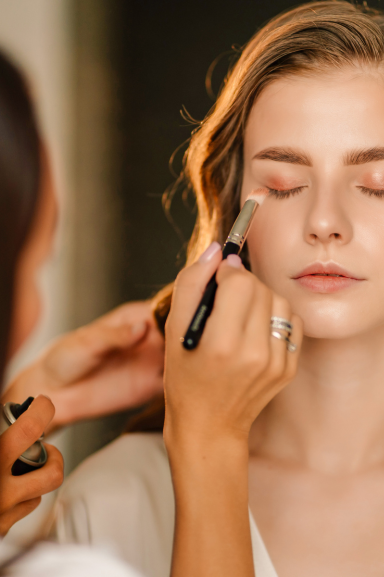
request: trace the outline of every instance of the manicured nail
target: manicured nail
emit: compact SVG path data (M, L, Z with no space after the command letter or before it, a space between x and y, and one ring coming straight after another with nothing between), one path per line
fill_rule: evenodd
M216 253L221 250L221 247L219 243L215 241L204 251L198 259L200 263L205 263L209 262Z
M45 398L51 402L52 402L51 398L48 396L44 394L39 394L36 398L42 397Z
M144 331L146 327L146 323L144 322L139 322L131 326L131 334L133 335L138 334Z
M239 268L242 266L242 262L240 257L239 256L234 254L230 254L227 258L227 262L230 266L235 268Z

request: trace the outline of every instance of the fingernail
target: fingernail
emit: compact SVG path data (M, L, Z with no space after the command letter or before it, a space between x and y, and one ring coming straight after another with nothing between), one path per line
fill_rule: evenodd
M131 326L131 334L136 334L140 333L144 331L146 327L146 323L144 322L139 322Z
M240 257L239 256L234 254L230 254L226 259L228 263L231 267L238 268L239 268L242 266L242 262Z
M42 397L45 398L51 402L52 402L51 398L48 396L44 394L39 394L36 398Z
M202 253L198 260L201 263L205 263L209 262L216 253L221 250L221 247L219 243L215 241Z

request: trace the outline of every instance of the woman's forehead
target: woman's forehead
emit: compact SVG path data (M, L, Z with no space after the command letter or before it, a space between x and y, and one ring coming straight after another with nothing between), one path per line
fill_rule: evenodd
M278 79L266 87L253 106L245 129L245 156L253 155L264 148L278 146L286 147L297 146L314 154L327 152L344 156L347 150L352 149L384 145L384 81L382 76L378 74L359 72L354 69L328 75L298 76Z

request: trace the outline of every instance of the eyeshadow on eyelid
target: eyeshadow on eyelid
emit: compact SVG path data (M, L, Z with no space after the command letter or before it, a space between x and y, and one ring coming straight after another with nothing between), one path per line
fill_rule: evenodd
M303 182L295 178L270 177L265 179L266 185L270 188L280 190L298 187L303 186Z
M384 188L384 173L376 173L372 174L368 174L364 175L361 177L361 181L362 185L363 185L370 188Z

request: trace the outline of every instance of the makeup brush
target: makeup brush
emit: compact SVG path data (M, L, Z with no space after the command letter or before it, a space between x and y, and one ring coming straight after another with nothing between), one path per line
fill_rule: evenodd
M231 254L239 255L246 240L252 220L259 205L263 203L268 193L268 189L264 188L259 188L251 193L244 204L223 246L222 252L224 260ZM189 326L184 336L180 339L185 349L192 350L196 348L202 335L208 318L212 311L217 287L216 272L208 283L200 302Z

